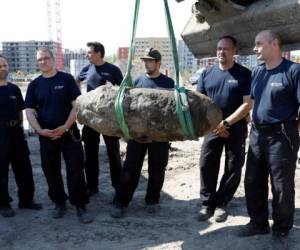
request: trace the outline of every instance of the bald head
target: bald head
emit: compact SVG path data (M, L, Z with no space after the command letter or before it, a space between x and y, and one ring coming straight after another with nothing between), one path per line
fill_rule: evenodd
M265 30L263 31L262 31L256 36L255 41L255 45L254 49L253 49L256 54L258 60L262 60L263 61L267 64L274 62L275 65L277 62L282 60L281 51L281 42L279 34L273 31L269 30Z
M279 47L281 47L281 39L279 34L271 30L264 30L259 33L258 33L257 37L260 36L264 38L270 43L274 41L275 39L277 42Z

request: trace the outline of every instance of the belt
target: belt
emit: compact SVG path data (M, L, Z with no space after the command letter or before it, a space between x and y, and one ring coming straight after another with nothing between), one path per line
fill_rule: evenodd
M252 123L252 127L253 127L259 131L271 132L275 132L285 130L287 128L297 126L297 122L299 121L289 121L287 122L278 123L270 124L264 124Z
M20 121L18 120L11 120L9 121L0 121L0 125L10 127L15 127L19 125L20 123Z

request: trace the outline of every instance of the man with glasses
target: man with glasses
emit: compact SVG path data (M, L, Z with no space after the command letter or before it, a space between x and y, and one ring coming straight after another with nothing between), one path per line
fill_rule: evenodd
M51 51L47 48L42 48L37 51L37 60L39 68L42 74L30 83L27 92L25 102L27 118L31 125L39 135L42 168L46 178L49 188L48 192L50 199L56 204L52 214L52 218L62 218L66 211L66 200L69 198L65 192L61 171L61 154L63 155L66 166L67 184L70 202L72 205L76 206L77 215L81 223L89 223L93 220L85 208L88 201L87 189L83 169L83 164L84 158L82 145L80 139L80 134L76 124L76 112L74 106L75 99L80 95L80 91L74 79L70 74L58 71L54 67L54 57Z

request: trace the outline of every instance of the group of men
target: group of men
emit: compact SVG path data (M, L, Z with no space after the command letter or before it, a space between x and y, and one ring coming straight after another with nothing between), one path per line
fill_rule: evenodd
M220 39L217 46L217 64L203 70L198 80L197 87L198 91L210 97L223 110L223 120L213 131L205 137L202 145L200 159L200 170L202 207L199 212L198 218L201 222L214 216L215 222L224 222L227 218L228 212L226 206L233 196L240 182L242 168L245 158L245 140L247 136L247 120L249 111L253 108L245 177L245 193L247 209L251 221L241 228L238 234L243 237L270 233L268 202L268 179L270 175L272 191L272 217L273 221L272 230L273 239L281 244L281 249L287 249L288 235L293 226L293 218L295 206L295 194L294 181L299 140L298 128L300 96L300 64L294 63L282 57L280 36L272 31L266 30L261 32L256 36L254 50L258 60L265 62L252 71L252 77L249 70L234 62L237 46L236 40L230 36L225 36ZM221 155L225 146L225 162L224 173L217 189L217 184Z
M22 121L22 111L25 107L27 118L31 126L39 136L41 161L42 168L48 185L48 195L55 205L51 216L56 219L63 217L67 210L66 202L69 198L70 203L75 206L79 220L83 223L89 223L94 220L86 208L90 196L99 192L99 162L98 158L100 138L100 134L87 126L82 128L82 139L76 123L76 111L74 105L76 98L81 94L80 89L81 82L86 81L88 92L104 84L120 85L123 75L118 67L104 60L105 52L104 46L98 42L88 42L87 57L90 63L82 69L76 80L70 74L56 70L53 53L47 48L40 48L37 52L37 61L41 74L29 84L24 102L20 89L15 84L8 82L8 63L4 57L0 56L0 99L1 103L0 116L0 145L2 153L0 159L0 214L5 217L11 217L15 215L15 211L10 204L12 200L8 192L8 173L10 162L14 172L18 188L19 200L19 208L36 209L42 209L42 205L35 202L33 198L34 190L32 167L30 162L28 146L24 136ZM147 150L149 155L149 183L145 202L152 208L159 203L160 192L163 186L165 169L168 161L169 143L157 142L142 144L132 140L128 141L126 157L123 169L121 159L119 138L110 136L102 135L105 143L108 155L112 185L115 189L114 203L117 209L112 210L112 216L121 217L124 213L123 207L128 205L137 186L145 155ZM151 48L145 51L145 56L141 59L145 62L146 73L136 80L135 87L157 88L174 88L174 80L160 73L161 55L158 50ZM61 168L61 155L63 155L66 167L66 175L68 192L65 191ZM118 208L122 208L119 212Z
M201 148L200 163L201 195L202 205L197 218L201 221L214 217L217 222L224 222L228 217L227 205L233 197L240 183L242 167L245 161L245 141L247 137L248 115L252 108L252 116L249 147L246 161L245 190L246 201L250 222L241 229L240 236L247 236L270 233L268 218L268 179L270 175L273 198L273 224L272 229L274 237L286 238L293 225L294 203L294 179L299 142L298 127L298 114L300 99L300 65L283 58L281 50L281 40L278 34L268 29L256 35L254 51L258 59L264 62L252 72L234 61L234 56L237 52L237 40L231 36L221 37L217 45L217 63L203 70L197 82L197 91L210 97L223 111L223 119L217 127L205 137ZM123 77L120 69L104 60L105 53L104 46L96 41L87 44L88 50L87 54L90 64L83 68L76 80L69 74L55 70L53 53L44 47L37 51L37 62L42 74L29 84L24 104L20 89L14 84L7 82L8 68L6 59L0 56L0 144L1 150L0 165L0 213L8 218L16 213L10 205L11 198L8 193L8 167L10 162L17 182L20 208L41 209L41 205L33 200L34 186L28 148L22 126L22 111L25 107L28 120L39 136L42 167L49 187L48 195L55 204L52 218L62 218L66 211L66 200L76 207L79 220L86 224L93 220L86 208L90 196L98 192L99 163L98 157L100 134L85 125L82 132L83 149L79 130L76 125L76 111L73 106L75 100L80 94L79 83L86 80L88 92L104 84L120 85ZM137 187L145 155L148 150L148 184L145 199L149 211L156 212L159 207L160 192L164 183L165 169L168 163L169 143L162 142L140 143L134 140L128 140L123 168L121 162L119 138L102 135L107 149L112 185L116 191L110 216L117 218L123 217ZM134 87L174 89L174 81L160 72L161 60L160 51L149 47L142 58L146 72L135 80ZM61 173L61 152L66 164L68 195L66 194ZM225 148L225 162L224 173L217 189L220 161L223 148Z

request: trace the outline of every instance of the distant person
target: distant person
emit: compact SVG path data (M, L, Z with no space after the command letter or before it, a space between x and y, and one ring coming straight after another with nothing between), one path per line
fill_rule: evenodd
M221 109L223 113L223 119L214 131L205 136L201 147L200 164L200 195L202 202L202 207L198 215L199 221L204 221L213 216L216 222L222 222L226 220L228 215L227 205L232 199L240 183L242 169L245 159L245 142L247 135L247 123L246 118L252 106L250 99L251 71L234 61L234 56L237 51L237 43L235 38L231 36L225 36L219 39L217 46L217 57L218 63L211 67L202 71L202 73L198 80L197 91L210 97ZM218 189L217 186L221 157L223 149L225 147L225 160L224 173L222 177Z
M79 83L86 80L87 86L87 90L88 92L100 86L107 84L120 85L123 79L123 75L118 67L109 63L104 60L105 52L104 46L98 42L90 42L86 44L88 48L87 57L90 63L82 69L77 79L78 84ZM100 138L100 133L85 125L82 132L82 139L84 143L85 155L85 163L84 165L89 196L98 193L99 189L99 161L98 157ZM120 174L122 166L121 162L119 138L112 136L102 135L105 143L108 156L112 185L115 189L120 178Z
M159 208L160 194L164 181L166 167L168 163L169 149L170 147L168 142L160 142L154 141L150 143L140 143L134 140L129 140L127 144L126 157L123 168L119 185L117 186L113 209L111 211L111 216L115 218L123 217L126 209L130 202L137 187L143 164L146 153L148 150L148 172L149 176L148 181L147 192L145 198L148 212L156 212ZM174 89L174 81L160 72L161 60L161 55L159 51L153 48L150 48L145 51L145 55L141 59L143 60L146 72L135 80L134 85L137 88L159 88Z
M250 217L250 222L240 230L240 236L251 236L259 234L266 234L270 233L268 202L268 178L270 177L272 196L273 194L272 206L273 210L272 215L273 220L272 231L274 240L283 243L280 249L287 249L288 237L290 231L293 227L293 219L295 207L295 173L299 140L298 124L299 118L300 88L300 64L282 58L281 41L280 36L276 33L270 30L261 31L256 37L254 51L257 55L257 59L265 62L254 70L252 78L251 97L254 101L253 114L253 121L250 134L249 148L247 158L245 180L245 191L248 213Z
M80 138L80 133L76 124L76 112L74 106L75 99L80 95L80 91L74 79L70 74L58 71L54 67L54 57L51 51L46 48L42 48L37 51L37 63L42 74L32 81L29 85L26 96L25 102L27 118L31 125L39 135L42 168L46 178L49 188L48 192L50 199L56 204L52 214L52 218L62 218L66 211L66 200L69 198L65 192L61 171L61 154L63 155L66 165L66 170L67 184L70 202L72 205L76 206L77 215L81 223L88 223L92 222L92 218L86 209L86 205L89 201L87 191L83 168L84 158L83 150Z
M9 169L9 163L11 165L15 178L18 189L19 202L18 207L22 209L26 208L27 209L38 210L42 209L42 205L35 202L33 198L35 189L34 185L31 162L30 162L28 145L24 135L22 110L24 109L24 102L21 91L17 85L7 81L9 69L7 61L4 57L0 56L0 153L0 214L4 217L13 217L16 213L9 203L13 200L9 195L8 189Z

